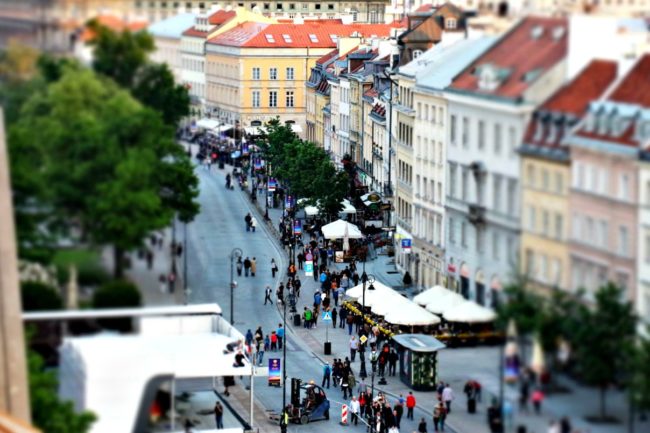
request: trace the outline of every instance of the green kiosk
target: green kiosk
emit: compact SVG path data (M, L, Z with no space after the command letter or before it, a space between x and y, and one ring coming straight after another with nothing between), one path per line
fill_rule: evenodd
M399 356L399 375L402 381L414 390L423 391L430 391L436 389L437 377L437 352L447 346L432 336L423 334L400 334L392 337L393 341L397 344Z

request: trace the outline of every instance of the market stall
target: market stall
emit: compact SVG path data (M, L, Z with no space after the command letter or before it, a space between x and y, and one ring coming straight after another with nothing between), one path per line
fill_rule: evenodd
M435 390L438 381L437 374L437 351L446 348L444 344L432 336L423 334L400 334L392 337L393 341L397 344L399 356L399 375L402 381L414 390L425 391Z

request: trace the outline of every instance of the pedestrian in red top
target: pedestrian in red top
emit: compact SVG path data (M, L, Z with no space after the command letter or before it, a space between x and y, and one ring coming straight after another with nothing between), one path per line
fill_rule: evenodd
M409 394L406 398L407 415L407 419L409 419L413 420L413 410L416 405L416 400L411 391Z
M276 332L274 330L271 335L271 351L277 351L278 339Z

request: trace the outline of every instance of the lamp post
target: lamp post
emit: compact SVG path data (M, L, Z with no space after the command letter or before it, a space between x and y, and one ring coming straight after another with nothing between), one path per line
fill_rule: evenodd
M234 325L234 289L237 283L234 280L234 259L242 257L243 253L240 248L235 248L231 251L230 258L231 263L230 276L230 282L231 280L230 287L230 321L231 325Z
M286 409L286 382L287 378L286 353L286 346L287 348L286 339L287 334L286 327L286 315L287 311L286 304L286 300L283 300L283 326L284 330L283 337L283 348L282 371L282 384L283 388L282 407L282 411L281 430L284 419L284 412ZM286 425L285 423L283 431L286 431Z
M187 277L188 279L187 264L187 257L188 253L187 244L187 221L184 221L184 225L183 232L184 230L183 239L183 245L184 243L183 252L183 279L184 301L185 306L189 303L188 286Z
M365 259L363 265L363 270L361 278L363 286L362 299L362 326L365 326L365 299L366 285L369 281L370 285L367 290L374 290L373 284L375 281L375 276L366 274L365 269ZM360 376L365 378L367 375L365 365L365 359L362 358L361 362L360 371ZM374 383L374 371L373 373L373 385ZM364 356L361 353L360 356Z

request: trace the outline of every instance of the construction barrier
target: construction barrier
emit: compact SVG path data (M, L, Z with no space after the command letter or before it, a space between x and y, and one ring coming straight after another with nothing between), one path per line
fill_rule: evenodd
M343 404L341 410L341 420L340 424L344 426L347 426L348 424L348 406L345 404Z

